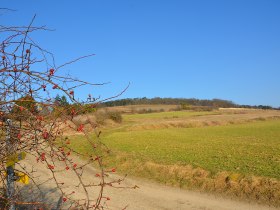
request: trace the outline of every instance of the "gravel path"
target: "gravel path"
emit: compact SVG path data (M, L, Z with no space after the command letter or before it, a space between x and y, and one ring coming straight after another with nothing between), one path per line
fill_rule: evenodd
M140 187L136 189L117 189L109 187L105 187L104 196L110 197L110 199L107 203L108 209L117 210L125 209L128 210L174 210L172 209L181 210L275 210L275 208L231 200L195 192L192 192L162 185L139 179L133 179L127 178L123 183L124 186L132 186L136 185ZM77 181L69 171L57 173L57 180L65 182L63 186L69 191L75 190L75 198L83 198L83 191L72 185L76 185ZM45 196L45 202L52 203L53 208L55 208L60 197L60 194L53 181L49 181L41 187ZM46 166L41 163L37 163L33 158L27 158L24 162L25 167L30 167L33 165L37 170L36 174L38 180L43 181L50 177ZM92 179L96 173L96 170L89 165L83 175L84 178ZM98 189L88 191L90 196L97 195ZM116 174L113 178L119 178ZM66 205L61 209L67 209Z

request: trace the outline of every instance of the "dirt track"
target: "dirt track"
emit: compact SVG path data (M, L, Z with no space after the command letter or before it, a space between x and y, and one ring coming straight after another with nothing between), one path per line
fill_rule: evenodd
M169 209L188 210L262 210L275 209L269 207L252 204L225 199L209 195L187 191L160 185L154 183L150 183L137 180L127 180L127 182L134 183L136 182L140 187L139 189L135 190L111 191L112 202L112 209L122 209L121 207L127 205L126 209L137 210L145 209L150 210L165 210Z
M117 189L109 187L105 187L104 196L110 197L110 199L107 203L108 209L117 210L123 209L132 210L166 210L170 209L187 210L259 210L272 210L276 208L254 204L250 204L243 202L236 201L199 193L182 190L176 188L168 187L138 179L126 179L123 184L126 186L132 186L136 185L140 187L136 189ZM56 186L52 180L43 185L42 187L45 197L44 201L50 204L54 209L61 194L57 190ZM41 163L37 163L32 157L30 160L26 159L24 164L27 168L31 165L37 168L36 174L40 176L37 179L42 181L47 179L48 168ZM64 187L73 186L77 180L72 176L70 172L61 172L57 174L57 180L65 182ZM96 171L92 166L88 166L83 176L85 178L91 178L95 176ZM75 198L83 198L83 191L75 187L71 187L66 190L70 191L75 190ZM96 195L98 191L96 189L88 191L90 196ZM67 206L61 208L64 209L68 209ZM116 174L114 178L119 178Z

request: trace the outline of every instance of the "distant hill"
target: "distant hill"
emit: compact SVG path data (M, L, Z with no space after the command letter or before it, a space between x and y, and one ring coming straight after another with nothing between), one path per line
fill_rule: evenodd
M255 106L245 105L240 105L228 100L217 99L213 99L209 100L208 99L182 98L163 98L157 97L153 98L149 98L143 97L145 98L129 98L110 101L103 103L104 106L109 107L117 106L138 105L143 105L147 104L158 105L158 104L171 105L193 106L204 106L222 108L247 108L266 109L274 109L270 106L262 105Z

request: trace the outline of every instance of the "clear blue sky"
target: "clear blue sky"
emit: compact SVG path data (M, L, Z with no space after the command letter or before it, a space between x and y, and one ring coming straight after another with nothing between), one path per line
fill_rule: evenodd
M66 68L64 70L79 78L93 82L112 82L103 88L83 89L78 93L81 98L85 97L89 92L96 96L100 95L104 98L118 93L131 81L131 85L121 98L134 97L178 97L208 99L217 98L231 100L240 104L280 106L280 0L79 0L50 0L46 1L32 0L13 0L11 1L1 1L0 7L7 7L18 11L0 16L0 22L4 25L27 25L34 14L38 14L34 25L46 25L56 31L35 34L35 39L42 46L55 54L57 63L61 64L76 57L91 53L96 53L94 57L84 60Z

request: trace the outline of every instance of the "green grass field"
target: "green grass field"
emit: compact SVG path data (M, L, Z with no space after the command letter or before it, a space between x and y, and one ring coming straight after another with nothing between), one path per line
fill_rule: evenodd
M217 115L217 112L165 112L163 113L137 114L133 115L124 115L124 122L121 126L114 129L105 130L104 134L101 138L104 143L117 155L126 155L130 158L142 161L152 161L156 163L168 165L174 164L183 165L191 165L195 167L200 167L213 173L221 171L237 172L243 174L249 174L280 179L280 120L269 120L239 124L216 126L211 126L192 128L174 128L150 130L127 131L121 128L131 125L131 122L140 121L144 119L155 119L159 121L177 116L179 118L207 115ZM83 152L87 152L87 143L81 137L77 136L72 146Z
M263 196L263 202L273 202L278 204L280 191L280 118L263 118L262 116L254 115L256 120L246 120L241 123L224 123L225 119L232 122L233 116L228 115L220 124L186 128L178 127L151 129L129 130L129 128L138 124L153 122L161 122L173 118L186 121L190 118L198 119L201 116L207 116L207 120L218 120L224 113L212 112L167 112L163 113L153 113L147 114L125 115L123 123L118 126L112 128L104 129L100 139L112 150L111 155L103 160L108 167L116 167L120 173L127 173L133 176L145 177L151 179L167 184L189 188L203 188L209 191L226 191L232 190L231 194L240 196L245 195L261 201L260 196ZM81 153L88 153L90 150L87 141L81 136L74 136L71 146ZM229 179L239 183L240 188L228 188L227 183ZM219 179L221 172L227 174L222 179L223 186L220 186ZM257 177L257 181L249 177ZM260 187L252 188L255 184ZM276 180L276 185L272 180ZM246 190L249 185L249 190Z
M152 130L134 131L126 132L124 131L111 133L107 133L103 138L104 143L117 152L129 155L136 159L140 159L144 161L151 161L162 164L168 164L191 165L196 167L200 167L214 173L221 171L228 171L276 178L280 179L280 120L274 121L255 122L246 124L225 126L194 128L179 128Z

